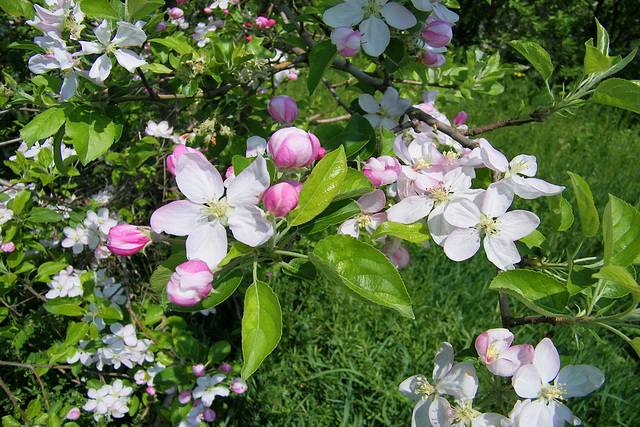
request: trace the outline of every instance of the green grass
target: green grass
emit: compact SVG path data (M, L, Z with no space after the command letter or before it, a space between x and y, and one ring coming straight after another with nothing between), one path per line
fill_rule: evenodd
M480 253L468 263L449 262L438 247L424 249L412 246L412 265L401 273L414 302L415 320L404 318L392 311L356 299L324 281L302 282L280 273L275 273L269 283L279 295L284 315L284 332L281 343L249 381L250 391L242 398L231 399L219 412L221 426L405 426L410 424L413 402L397 392L398 384L408 376L421 373L431 376L434 355L442 341L451 342L459 356L475 357L472 348L474 337L484 330L501 326L496 294L486 288L496 271ZM569 186L566 170L581 174L591 186L597 205L601 212L610 192L636 205L640 196L640 170L633 159L640 148L640 127L636 116L610 108L593 105L585 107L566 117L553 117L547 122L500 130L484 135L510 158L521 153L537 155L540 178ZM581 331L578 351L571 329L555 328L554 340L563 357L563 364L591 364L604 370L607 381L601 389L586 398L569 401L568 405L586 426L630 426L635 424L640 403L638 358L632 350L610 334L601 333L601 341L587 331ZM530 90L522 80L510 83L505 93L499 97L480 99L464 104L471 127L510 117L516 113L522 99L528 103ZM549 325L535 325L515 329L517 343L536 343L554 328ZM579 230L577 222L562 241L569 245L577 245ZM541 212L546 209L546 201L521 202L521 206ZM480 393L487 392L487 375L479 368L481 378ZM461 109L459 105L445 105L443 109L452 115ZM517 304L513 304L514 315L530 314ZM600 244L594 238L585 248L596 251ZM568 190L566 196L571 202L572 196ZM516 399L508 399L509 408Z

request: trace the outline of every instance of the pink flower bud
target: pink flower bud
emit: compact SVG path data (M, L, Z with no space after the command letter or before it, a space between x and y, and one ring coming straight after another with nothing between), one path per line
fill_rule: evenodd
M172 7L169 12L169 16L173 19L178 19L184 16L184 11L181 9L177 7Z
M316 160L321 160L326 154L326 149L324 147L320 147L318 151L318 156L317 154Z
M179 394L178 399L179 403L184 404L182 405L189 403L192 397L191 392L187 391L184 391Z
M393 245L385 247L381 250L387 257L390 261L398 270L406 268L410 263L411 259L408 250L402 246Z
M466 112L462 111L461 111L454 116L453 122L455 126L459 126L465 123L467 119L467 115Z
M156 31L161 32L165 31L167 29L168 25L165 21L160 21L156 26Z
M210 269L204 261L196 260L191 260L177 266L167 285L167 292L168 298L172 303L182 306L192 306L198 303L202 299L207 297L212 288L211 284L213 276Z
M241 378L235 378L230 384L230 388L233 392L237 394L241 394L245 392L248 388L248 387L245 382L240 379Z
M514 336L508 329L500 328L491 329L480 334L475 341L475 347L481 360L486 366L489 371L495 375L507 377L512 377L522 365L532 363L535 351L533 346L525 344L521 345L511 346Z
M206 14L210 14L212 13L212 9L209 7L205 7L204 9L204 13Z
M134 379L137 385L145 385L149 379L145 370L138 370L134 375Z
M244 25L248 28L252 28L253 24L249 22L248 22Z
M174 149L172 154L167 157L167 168L171 174L175 176L175 169L178 163L180 156L185 153L196 153L200 155L204 160L207 160L205 156L199 150L192 148L185 146L187 145L178 144Z
M354 30L349 27L338 27L331 32L331 42L335 45L340 55L344 57L351 57L356 55L360 51L361 35L358 30Z
M363 166L362 171L367 178L376 186L381 186L390 184L396 182L400 173L401 173L402 168L399 162L396 158L389 156L380 156L382 157L368 159L365 165Z
M247 36L246 39L247 43L248 42L252 41L252 36Z
M233 166L229 166L226 171L225 174L225 179L228 179L232 177L235 177L234 170Z
M273 19L268 19L268 20L267 24L269 28L273 27L274 25L275 27L276 21Z
M0 245L0 252L4 252L9 253L13 252L15 250L15 246L14 243L10 242L5 243L1 244Z
M437 48L445 46L450 43L453 36L452 29L452 24L448 22L437 20L433 20L432 22L428 22L421 32L423 40L429 45Z
M424 64L430 67L435 68L441 67L446 62L446 58L441 54L429 51L423 51L421 57Z
M257 17L254 22L257 28L262 29L270 28L269 27L269 21L266 17L262 16Z
M216 417L216 413L212 410L211 409L207 409L203 411L203 417L206 422L212 422L214 421Z
M194 365L191 368L194 375L199 377L204 375L205 373L205 367L201 362L200 364Z
M219 370L222 372L229 372L233 369L231 365L227 363L223 362L220 367Z
M111 252L117 255L126 256L132 255L137 253L144 249L151 240L148 229L128 224L122 224L112 227L109 231L106 246Z
M150 395L151 396L155 396L156 392L156 389L154 387L150 386L146 388L146 393Z
M317 157L320 146L318 138L310 132L306 132L296 127L286 127L275 132L270 138L268 142L268 151L273 158L276 166L283 169L287 169L307 166L314 161Z
M226 8L224 11L223 9L223 14L229 14L229 12Z
M271 212L277 217L284 217L297 206L298 200L299 190L296 190L296 187L288 182L280 182L269 188L265 193L263 198L264 204L266 209Z
M80 416L81 413L80 412L79 408L75 407L68 411L65 418L69 420L77 420Z
M284 124L291 124L296 120L298 113L298 108L295 100L287 95L280 95L271 99L268 105L268 111L272 118L278 122Z

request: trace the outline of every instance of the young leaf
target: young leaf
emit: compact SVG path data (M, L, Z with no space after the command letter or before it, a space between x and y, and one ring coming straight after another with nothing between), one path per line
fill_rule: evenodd
M509 45L515 49L527 59L532 65L542 76L547 81L553 72L553 65L550 56L546 50L536 43L530 42L510 41Z
M310 234L324 230L333 225L340 224L348 219L352 218L359 214L361 211L360 207L352 200L342 200L333 202L327 207L323 213L307 223L300 229L300 232Z
M637 82L616 78L612 78L602 82L596 89L591 99L593 102L605 105L608 105L632 111L636 113L640 114L640 86Z
M505 293L516 298L525 304L529 308L543 315L550 316L554 316L561 312L565 309L569 296L567 289L561 282L545 274L529 270L510 270L499 274L494 278L489 287L491 289Z
M610 264L625 267L631 265L640 254L640 213L633 207L622 200L610 195L608 204L606 205L603 218L604 261L606 266Z
M597 47L605 56L609 56L609 49L610 41L608 33L604 27L600 23L596 17L597 37Z
M298 206L289 214L289 218L291 225L299 225L308 222L322 212L328 206L340 189L347 171L345 152L342 146L336 150L327 154L315 167L304 184L299 196Z
M164 0L127 0L126 5L127 21L132 22L142 19L164 5Z
M319 43L314 46L309 56L309 73L307 79L307 87L309 92L309 96L311 96L320 82L327 68L333 61L337 53L336 47L330 40L326 40Z
M276 347L282 337L282 315L280 306L277 296L265 282L255 281L247 290L245 295L244 312L242 322L242 347L244 362L241 375L244 380L254 373L263 361Z
M71 302L66 298L58 298L47 301L43 306L50 313L73 317L78 316L83 316L86 312L85 308L80 307L79 303L75 303Z
M551 215L550 219L552 228L558 231L563 231L570 228L574 221L574 216L569 202L563 198L561 194L550 196L545 199L547 199Z
M384 254L371 246L347 235L334 235L321 240L310 254L309 258L320 272L329 280L337 284L343 285L360 296L370 301L395 310L406 317L414 318L409 295L399 274Z
M65 122L66 118L64 109L60 107L51 107L37 116L20 130L20 135L27 145L30 146L35 142L51 136L55 134Z
M33 6L30 1L26 0L2 0L0 3L0 8L10 15L17 17L24 17L32 19L34 15L34 10Z
M372 237L375 238L388 235L396 237L411 242L419 244L424 242L430 239L428 227L426 223L403 224L389 221L383 223L377 228Z
M186 54L192 53L193 49L186 41L172 36L161 38L150 39L149 42L157 43L163 45L172 49L181 55Z
M64 344L67 346L74 346L81 340L85 337L89 330L89 324L82 322L75 323L70 321L66 336Z
M611 65L610 59L598 49L588 43L584 45L586 49L584 60L584 70L585 74L598 73L609 69Z
M375 188L369 179L361 172L352 168L347 168L347 172L342 185L337 195L335 196L334 201L350 198L358 197L370 192Z
M108 149L120 136L122 132L122 124L120 120L119 114L109 114L110 112L101 108L97 108L85 106L78 106L73 111L66 121L66 132L71 138L74 146L82 163L86 164L104 154Z
M587 183L578 175L571 172L567 172L570 176L573 189L577 200L578 208L582 229L582 234L584 238L592 237L597 233L599 225L599 220L598 213L594 204L591 191Z
M63 216L59 213L50 209L38 207L34 207L34 208L30 210L28 220L33 223L47 223L58 222L63 220Z
M636 299L640 299L640 288L632 275L623 267L615 265L605 265L592 277L596 278L606 280L614 283L624 288L624 292L617 292L616 297L621 297L625 295L630 291Z

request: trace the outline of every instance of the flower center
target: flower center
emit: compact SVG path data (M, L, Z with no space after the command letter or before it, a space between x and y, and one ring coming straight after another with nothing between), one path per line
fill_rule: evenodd
M416 394L422 395L422 398L425 399L429 396L435 393L436 391L435 387L430 384L424 377L416 379L417 387L414 392Z
M441 182L441 185L432 187L427 190L430 194L432 198L439 202L445 202L449 200L450 196L450 188L445 186Z
M212 222L217 219L223 226L227 226L228 216L233 210L233 207L229 206L226 198L223 198L218 201L213 201L205 203L201 212L202 215L206 216L209 221Z
M452 408L452 425L470 425L472 420L476 418L482 414L478 411L472 409L471 405L471 401L464 401L459 406L457 405Z
M495 347L494 345L490 345L487 350L486 355L486 359L488 363L491 363L498 358L500 354L500 350Z
M552 401L559 400L563 400L563 396L567 393L565 391L561 386L561 384L557 385L553 385L547 384L545 387L544 384L540 394L540 398L545 400L548 403Z
M474 227L483 230L486 236L490 234L494 235L499 233L498 223L497 220L482 214L480 223Z
M362 7L363 11L365 17L369 17L371 15L379 15L380 4L379 4L377 0L367 0L363 3Z
M358 227L361 229L364 228L370 224L371 223L371 219L369 215L365 213L361 213L357 220Z
M420 156L414 163L413 168L416 172L417 171L428 168L431 166L431 161L426 159L422 156Z

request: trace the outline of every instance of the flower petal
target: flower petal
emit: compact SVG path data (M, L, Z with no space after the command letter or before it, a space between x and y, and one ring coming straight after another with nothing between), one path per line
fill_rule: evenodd
M143 30L128 22L121 21L116 24L118 24L118 28L115 36L112 41L112 44L119 47L139 46L144 43L146 39L146 35Z
M96 59L89 71L89 77L95 80L101 84L109 76L112 65L110 60L106 53Z
M359 206L362 211L368 213L373 213L377 212L381 210L385 207L386 202L386 198L383 191L381 189L377 189L360 197L356 202Z
M228 225L232 232L235 239L250 246L255 247L262 245L272 237L273 233L273 226L271 222L264 218L265 213L261 209L256 206L250 205L238 205L228 217Z
M446 256L455 261L462 261L471 258L478 250L480 246L480 235L479 231L473 228L458 228L449 235L445 241L443 246Z
M456 227L464 228L473 227L479 223L482 215L480 209L476 204L469 200L464 198L460 198L450 202L443 215L448 223Z
M390 32L386 23L381 19L374 16L371 16L360 24L359 28L362 35L362 48L368 55L376 57L383 53L390 41Z
M432 377L434 381L438 381L448 374L451 369L453 365L454 355L454 351L453 347L450 343L442 342L440 347L434 359L434 368Z
M451 423L450 420L452 419L453 415L450 403L444 398L440 396L435 396L433 403L429 407L429 418L430 422L433 427L450 427Z
M540 225L540 220L538 216L531 212L522 210L517 210L508 212L496 219L497 227L499 231L498 235L503 238L513 241L515 241L527 236L535 230Z
M186 241L186 252L188 260L200 260L206 262L208 266L212 269L216 268L221 260L226 256L228 250L226 230L218 221L203 223L194 228L190 233Z
M219 200L224 194L224 187L220 174L214 166L197 154L186 152L180 156L175 172L176 174L176 182L181 192L191 201L200 204L206 203Z
M497 171L503 172L507 172L509 167L509 163L505 155L496 149L484 138L480 138L478 141L480 142L481 153L481 157L485 165L490 169Z
M598 368L588 365L570 365L563 368L558 375L554 384L566 391L562 398L582 397L587 395L601 387L605 379L603 372Z
M362 7L355 1L342 3L325 11L323 15L323 21L328 25L335 28L344 26L351 27L362 21L364 15Z
M114 52L117 61L121 65L131 73L135 72L136 68L148 63L138 55L132 51L128 49L119 49Z
M393 27L399 29L407 29L413 27L417 22L416 17L405 7L395 2L391 2L384 5L380 11L380 13L385 19L388 24Z
M227 195L230 205L235 206L242 204L245 205L257 205L260 201L261 197L269 187L270 179L266 164L266 160L261 156L257 156L255 160L250 165L237 175L235 179L229 185L227 191Z
M358 102L361 108L368 113L374 114L378 112L380 108L379 104L371 94L361 94L358 99Z
M535 354L533 364L537 369L543 382L549 383L557 376L560 369L560 360L559 355L552 341L548 338L543 338L535 349Z
M515 391L520 397L525 398L536 399L540 394L542 390L542 385L543 383L537 368L532 363L521 367L515 374L512 379L512 383Z
M514 264L520 262L521 258L514 242L510 240L491 234L487 234L484 239L483 245L488 259L498 268L504 271L514 269Z
M478 387L478 381L475 369L471 362L462 362L453 366L451 370L436 386L437 390L442 394L450 395L454 397L458 400L469 400L475 397Z
M423 196L409 196L399 202L387 210L388 221L399 222L405 224L411 224L427 216L431 212L434 202L433 200Z
M154 232L159 233L165 232L177 236L184 236L190 234L193 229L198 225L207 221L205 217L200 212L203 207L199 204L186 200L181 200L172 202L157 209L152 215L150 221L151 227Z

